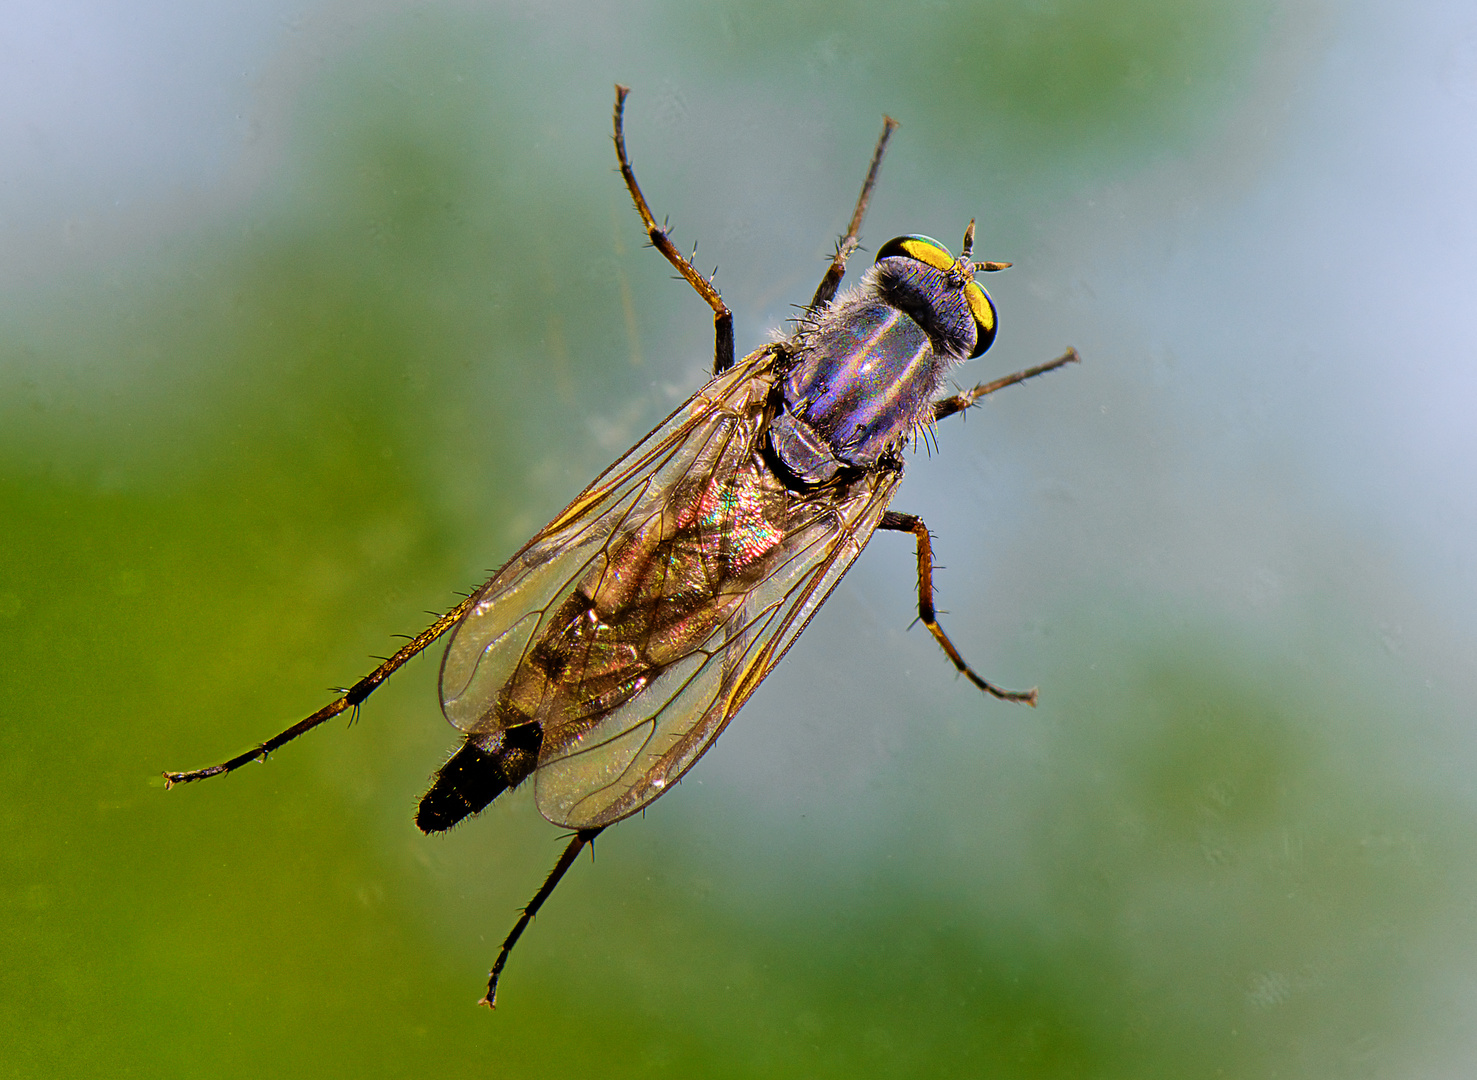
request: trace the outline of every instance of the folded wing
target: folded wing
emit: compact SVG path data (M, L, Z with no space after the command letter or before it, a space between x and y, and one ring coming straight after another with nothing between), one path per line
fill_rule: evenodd
M889 502L897 475L885 471L864 474L848 487L796 493L778 481L757 451L773 376L773 355L762 349L707 386L590 487L481 590L448 647L441 678L443 708L450 722L472 734L537 724L542 735L534 788L541 812L554 823L584 830L609 824L647 805L697 760L786 650L865 545Z

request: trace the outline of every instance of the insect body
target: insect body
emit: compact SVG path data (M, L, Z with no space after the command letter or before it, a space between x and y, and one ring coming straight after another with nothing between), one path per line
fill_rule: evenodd
M621 171L651 240L709 303L716 317L715 378L595 481L488 582L329 706L246 754L209 769L164 775L171 785L233 770L358 703L411 656L452 628L439 680L443 712L466 736L422 800L415 821L425 833L444 831L532 776L538 809L552 822L575 830L565 852L504 943L491 973L484 1003L493 1005L498 979L516 940L587 842L606 827L648 805L693 766L783 655L877 529L913 532L917 542L920 617L961 672L998 699L1035 703L1035 692L1004 691L976 675L943 633L933 613L929 535L921 519L887 509L903 470L901 451L920 430L995 390L1075 360L1076 353L941 400L938 392L953 365L985 352L996 334L995 309L974 275L1009 264L971 262L974 222L969 223L959 259L927 236L900 237L884 245L856 288L836 296L893 124L888 120L846 237L794 333L733 363L732 317L710 282L694 271L655 222L628 163L621 126L625 89L618 87L614 126Z

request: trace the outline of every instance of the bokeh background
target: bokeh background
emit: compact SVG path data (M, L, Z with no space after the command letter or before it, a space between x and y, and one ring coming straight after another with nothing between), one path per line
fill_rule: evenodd
M1477 830L1474 287L1477 13L1461 1L1163 0L545 3L11 0L0 11L0 1071L8 1076L561 1076L1458 1077L1477 1059ZM614 81L630 83L630 149L651 200L734 307L740 351L755 347L808 297L851 207L884 111L900 119L865 239L925 231L952 245L977 215L983 256L1017 263L989 280L1003 323L994 351L958 374L967 384L1080 348L1083 365L998 395L916 455L897 503L935 529L945 627L988 677L1043 690L1037 711L982 700L914 626L911 542L881 535L790 655L689 779L579 863L513 957L494 1016L473 1006L498 943L562 846L522 791L445 838L415 832L413 805L455 740L435 706L436 649L380 690L351 729L338 721L235 776L165 793L158 772L219 761L308 713L496 567L601 468L702 382L712 349L707 311L641 241L607 138Z

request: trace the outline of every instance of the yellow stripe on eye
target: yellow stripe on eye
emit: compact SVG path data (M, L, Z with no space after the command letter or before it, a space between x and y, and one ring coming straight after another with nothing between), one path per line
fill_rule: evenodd
M955 264L954 256L943 245L929 237L921 235L909 235L890 240L879 249L876 261L895 256L905 256L945 272L951 270Z
M903 252L914 259L941 270L951 270L955 261L952 254L937 244L919 237L906 239L901 246Z
M996 316L992 302L983 289L977 283L971 282L965 287L965 296L970 309L981 329L993 332L995 328Z
M971 358L979 356L991 346L996 333L996 314L993 304L988 295L977 283L971 281L966 285L964 292L967 304L976 321L977 339Z

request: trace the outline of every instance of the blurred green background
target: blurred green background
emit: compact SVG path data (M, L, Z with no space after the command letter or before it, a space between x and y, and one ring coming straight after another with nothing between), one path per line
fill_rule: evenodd
M22 3L0 12L0 626L0 1071L9 1076L613 1076L1400 1077L1461 1075L1473 1052L1477 838L1470 659L1477 636L1471 292L1477 21L1461 5L1200 0L931 3L341 4ZM523 791L444 838L413 829L414 802L456 740L436 710L434 649L373 697L351 730L336 722L235 776L165 793L158 772L219 761L304 716L489 573L597 472L704 380L711 318L642 239L614 166L607 128L615 80L632 85L627 136L649 199L724 291L746 352L806 301L847 218L884 111L900 119L865 240L924 231L952 245L977 215L981 256L1017 264L989 281L1003 324L995 349L959 375L970 383L1079 347L1085 364L990 400L916 457L897 504L935 529L944 625L989 678L1043 690L1035 712L980 699L914 627L911 543L882 535L714 751L672 792L581 860L513 956L494 1016L474 1006L499 941L562 847Z

